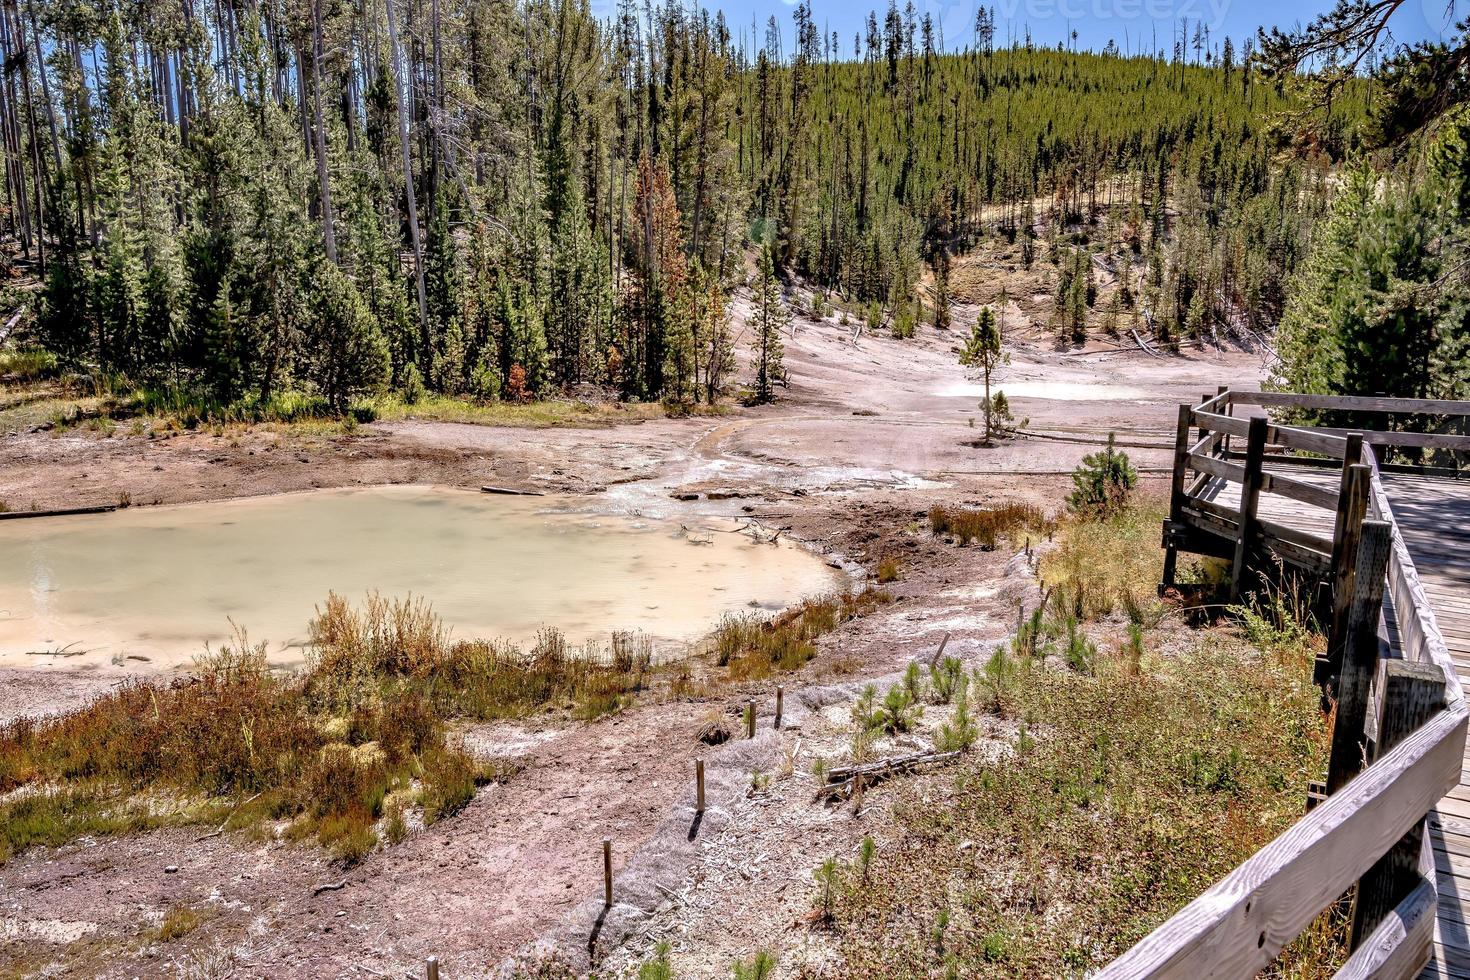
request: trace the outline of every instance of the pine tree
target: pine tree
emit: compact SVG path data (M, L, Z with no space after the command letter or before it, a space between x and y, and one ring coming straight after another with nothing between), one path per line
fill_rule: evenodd
M979 368L982 372L984 387L984 399L981 406L985 416L984 443L990 444L997 432L996 421L1009 417L1009 410L1002 393L997 392L993 396L991 390L993 373L1009 361L1009 354L1004 350L1001 334L995 313L990 306L983 306L960 355L960 364Z
M725 379L735 368L734 344L729 327L726 295L720 286L718 276L711 274L706 276L700 317L701 323L699 342L703 349L701 356L704 372L703 388L706 404L714 406L723 388Z
M437 388L452 394L462 391L467 379L467 371L462 304L465 294L463 273L449 219L447 195L442 192L435 198L433 214L425 238L425 282L431 362L427 373Z
M319 261L314 273L315 296L308 336L305 377L312 382L333 411L340 414L346 411L351 398L380 389L390 377L390 362L388 346L379 324L373 317L352 282L331 261Z
M776 279L770 246L766 245L761 252L759 274L753 296L754 312L753 316L752 363L755 374L753 385L753 401L759 404L768 403L775 400L774 385L783 375L782 365L784 350L781 332L788 326L790 315L782 297L780 282Z
M936 254L933 266L935 282L933 325L936 330L947 330L951 322L951 305L949 279L949 271L950 261L947 252L941 249Z

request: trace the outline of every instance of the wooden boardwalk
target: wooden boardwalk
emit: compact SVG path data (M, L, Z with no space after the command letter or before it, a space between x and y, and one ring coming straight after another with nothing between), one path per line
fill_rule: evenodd
M1328 641L1311 674L1330 712L1330 745L1323 778L1306 788L1302 817L1098 973L1096 980L1256 977L1329 909L1346 910L1349 953L1333 980L1414 980L1421 977L1470 979L1470 700L1470 479L1453 479L1470 459L1470 401L1221 390L1178 409L1169 517L1163 523L1162 589L1206 604L1237 603L1286 570L1319 620ZM1175 576L1182 552L1208 556L1228 562L1229 582L1182 582ZM1365 427L1350 429L1293 424L1285 419L1309 413ZM1423 458L1425 467L1384 465L1393 457Z
M1382 472L1379 476L1396 524L1409 551L1462 685L1470 691L1470 480ZM1453 788L1428 815L1429 838L1433 851L1438 890L1432 958L1420 976L1448 980L1470 980L1470 748L1466 749L1459 785ZM1279 525L1331 538L1333 513L1278 495L1262 495L1258 505L1259 517ZM1338 470L1311 470L1267 461L1262 468L1336 493L1340 477ZM1240 509L1241 484L1214 478L1198 489L1197 497L1233 511ZM1384 602L1384 637L1390 650L1402 649L1391 596Z
M1470 481L1386 473L1381 477L1396 522L1407 545L1462 683L1470 690ZM1430 815L1430 837L1434 852L1439 891L1433 958L1423 977L1470 980L1470 753L1468 749L1460 782ZM1275 495L1261 497L1260 516L1287 526L1331 535L1331 513ZM1240 485L1214 480L1202 495L1230 508L1239 508ZM1305 473L1291 466L1293 476L1335 491L1339 473L1329 470ZM1399 647L1391 602L1385 604L1386 627L1391 647ZM1281 469L1267 464L1266 470Z

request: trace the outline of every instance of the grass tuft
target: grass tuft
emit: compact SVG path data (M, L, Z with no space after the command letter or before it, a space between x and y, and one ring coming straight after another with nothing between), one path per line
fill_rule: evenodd
M841 624L891 602L893 596L885 590L865 589L858 592L843 592L808 599L773 618L752 613L726 614L716 628L711 641L717 665L727 668L731 679L761 679L777 671L790 671L800 669L816 655L815 641Z
M1056 548L1042 554L1039 570L1043 583L1054 591L1053 601L1079 619L1095 619L1121 609L1132 622L1153 626L1162 608L1157 598L1157 587L1162 575L1162 554L1158 546L1159 529L1166 514L1164 502L1151 498L1100 520L1084 515L1071 515L1058 527Z
M993 550L1002 540L1024 531L1047 533L1053 525L1041 509L1025 504L1009 503L994 509L986 510L947 507L937 504L931 507L928 516L932 531L936 536L951 535L961 547L973 543L985 550Z

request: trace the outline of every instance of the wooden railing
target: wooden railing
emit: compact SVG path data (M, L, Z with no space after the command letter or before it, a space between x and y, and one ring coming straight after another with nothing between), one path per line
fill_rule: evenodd
M1459 784L1470 708L1385 490L1374 446L1414 446L1470 451L1470 436L1322 430L1233 415L1235 406L1291 407L1362 412L1422 412L1470 417L1470 402L1343 398L1223 391L1180 409L1169 521L1165 525L1166 587L1172 583L1179 549L1232 559L1231 593L1238 598L1265 550L1331 586L1328 654L1319 662L1316 678L1336 710L1327 780L1302 818L1101 972L1100 977L1249 977L1261 971L1328 907L1352 908L1351 955L1337 977L1413 977L1429 959L1438 894L1425 817L1448 790ZM1320 510L1318 530L1260 517L1261 495L1286 497L1307 520ZM1310 479L1307 466L1286 474L1289 451L1310 453L1339 463L1335 480ZM1221 506L1213 493L1226 483L1240 485L1238 506ZM1265 469L1268 445L1275 447L1272 472Z

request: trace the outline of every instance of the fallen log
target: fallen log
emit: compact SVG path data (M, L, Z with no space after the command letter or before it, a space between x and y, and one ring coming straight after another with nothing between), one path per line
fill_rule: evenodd
M542 496L545 494L539 491L492 486L487 485L481 487L481 491L489 494L523 496Z
M1137 331L1130 327L1130 332L1135 342L1141 350L1156 358L1164 356L1153 349L1138 335Z
M840 767L830 770L827 775L828 784L819 790L818 795L830 798L835 796L850 795L860 786L870 786L890 776L924 766L952 761L961 755L960 751L947 752L929 751L853 766Z
M93 514L111 512L119 509L119 505L115 504L86 507L34 511L10 511L0 512L0 520L6 520Z

